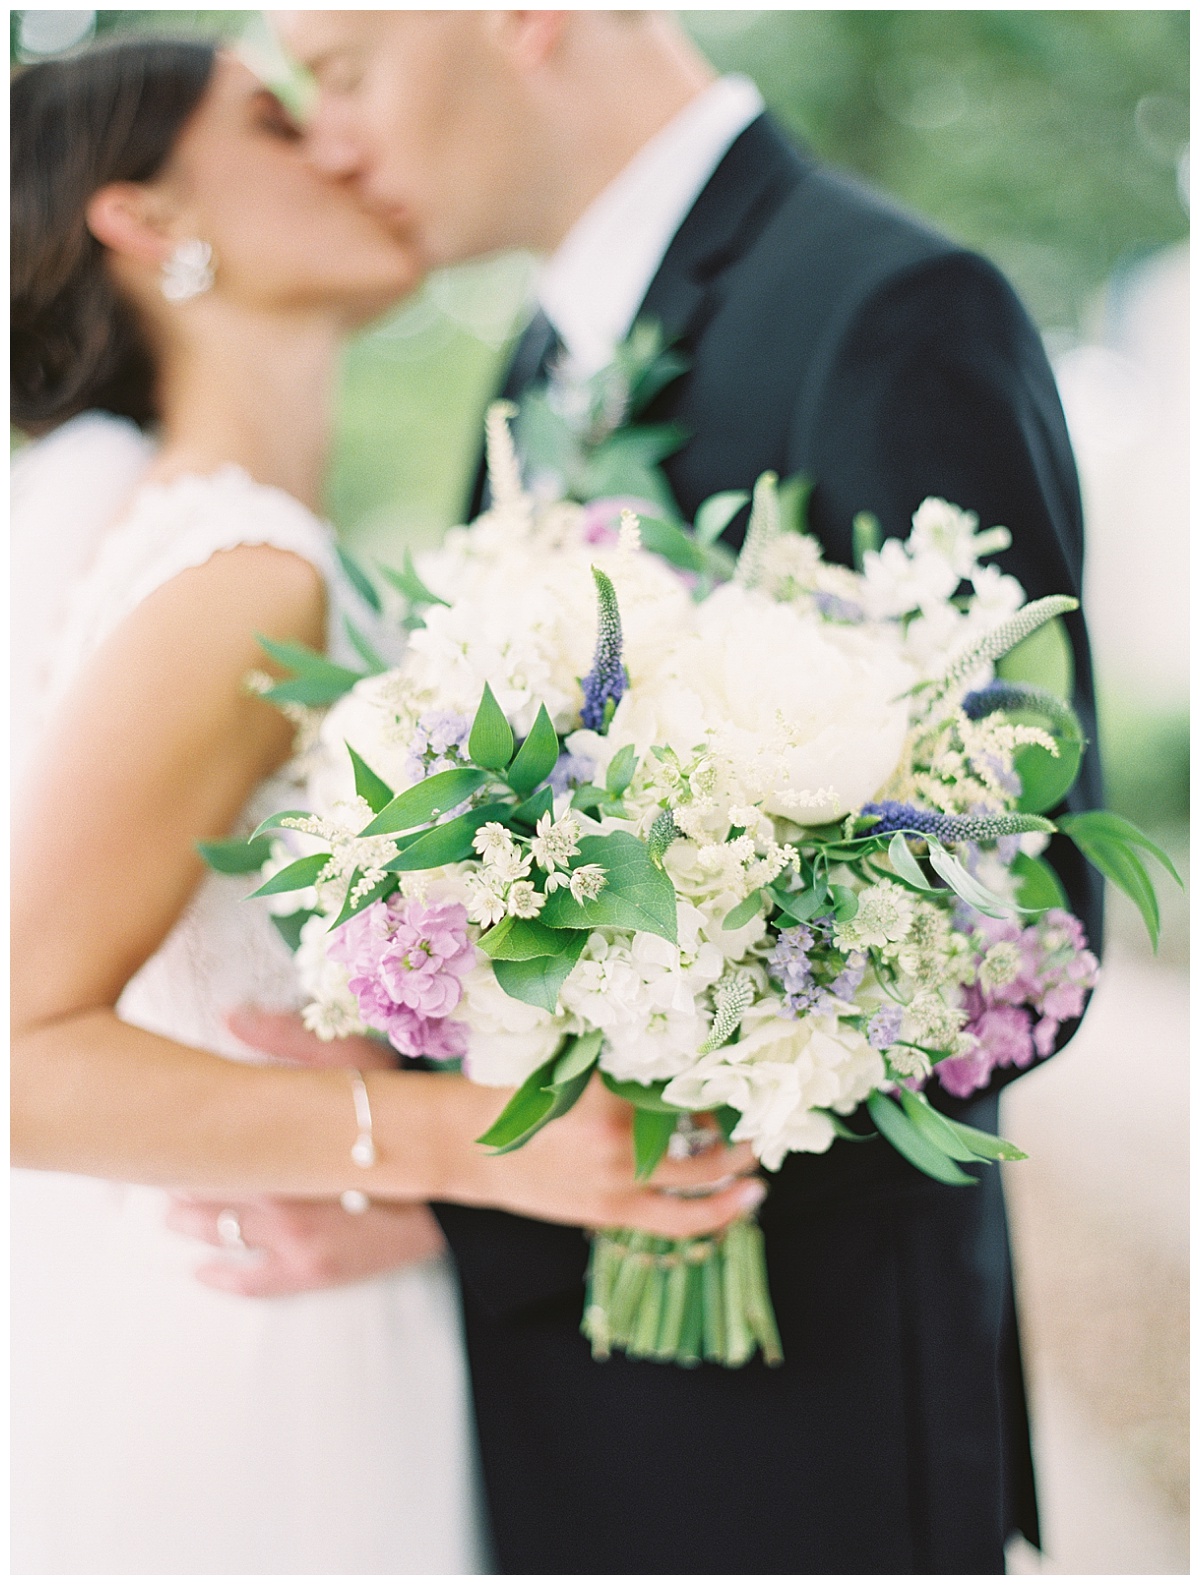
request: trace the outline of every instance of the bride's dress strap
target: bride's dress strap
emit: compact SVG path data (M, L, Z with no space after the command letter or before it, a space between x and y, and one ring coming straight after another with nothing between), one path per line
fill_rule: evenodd
M231 464L209 475L186 475L167 482L146 484L137 492L125 517L103 537L90 568L77 586L54 664L52 693L64 687L81 662L138 605L175 576L206 563L214 554L244 545L269 546L294 553L317 567L333 596L338 582L332 528L285 492L256 483L244 470Z

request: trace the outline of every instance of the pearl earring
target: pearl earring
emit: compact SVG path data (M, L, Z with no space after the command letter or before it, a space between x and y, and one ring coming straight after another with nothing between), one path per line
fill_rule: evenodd
M212 245L198 239L189 239L180 242L162 264L160 285L163 296L170 302L183 303L203 294L213 287L215 279Z

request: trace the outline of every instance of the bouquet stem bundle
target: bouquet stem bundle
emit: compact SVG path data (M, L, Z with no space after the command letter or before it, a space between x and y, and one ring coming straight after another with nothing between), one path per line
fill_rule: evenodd
M628 1230L606 1230L593 1236L582 1331L592 1345L593 1357L603 1360L616 1348L631 1357L692 1366L705 1361L738 1368L760 1351L767 1366L781 1365L783 1355L768 1288L764 1242L761 1230L753 1217L737 1221L715 1236L674 1241Z

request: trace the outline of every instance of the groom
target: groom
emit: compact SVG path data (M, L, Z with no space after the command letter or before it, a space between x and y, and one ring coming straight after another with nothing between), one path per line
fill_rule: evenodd
M673 21L648 12L285 12L284 40L317 80L310 158L404 236L430 269L516 246L546 255L538 290L541 309L515 352L504 392L518 397L563 354L584 374L604 365L637 316L653 317L681 341L691 371L660 395L648 417L680 422L691 438L665 468L685 516L716 490L748 488L765 468L814 480L808 521L832 559L850 560L852 517L866 509L901 538L922 498L938 494L1013 532L1001 564L1029 594L1080 593L1082 537L1079 489L1061 410L1039 337L997 271L787 141L745 78L716 78ZM1002 1573L1005 1541L1019 1529L1036 1542L1037 1524L1003 1203L994 1168L970 1191L933 1184L877 1139L786 1161L761 1216L787 1362L778 1371L592 1361L579 1329L586 1244L579 1231L456 1206L437 1210L459 1266L485 1476L501 1573ZM1053 852L1073 906L1098 940L1099 895L1080 862ZM1067 620L1079 714L1094 737L1090 666L1083 618ZM977 1127L995 1128L995 1093L943 1106ZM1098 802L1094 756L1077 795L1083 805ZM745 516L725 536L736 546Z

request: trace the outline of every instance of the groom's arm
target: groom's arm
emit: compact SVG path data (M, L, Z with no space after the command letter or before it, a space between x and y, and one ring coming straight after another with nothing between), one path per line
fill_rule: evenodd
M994 560L1021 581L1030 600L1053 592L1081 596L1083 560L1082 512L1077 475L1062 409L1040 337L1007 282L989 263L971 254L955 252L917 266L890 280L864 303L849 325L813 411L812 432L795 438L798 455L806 456L817 484L811 503L812 527L825 543L845 544L852 516L865 509L879 517L885 536L906 537L913 511L926 496L940 496L979 515L982 527L1003 523L1012 533L1012 547ZM1065 620L1074 664L1074 702L1090 744L1080 778L1066 802L1071 809L1098 807L1102 800L1091 662L1086 626L1081 610ZM1102 899L1100 879L1065 838L1054 838L1048 854L1095 949L1101 943ZM1000 1070L997 1084L1017 1076L1017 1070Z

